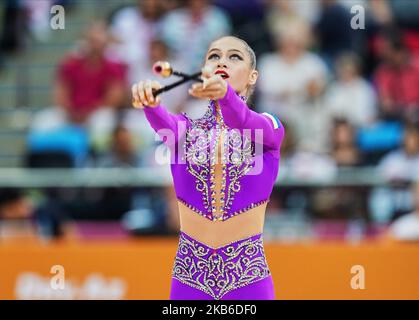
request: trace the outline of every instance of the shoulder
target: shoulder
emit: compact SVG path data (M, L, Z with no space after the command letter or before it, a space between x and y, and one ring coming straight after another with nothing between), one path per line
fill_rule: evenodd
M283 129L283 126L281 122L277 116L275 114L267 112L262 112L260 114L268 118L271 122L273 126L274 130L277 129Z

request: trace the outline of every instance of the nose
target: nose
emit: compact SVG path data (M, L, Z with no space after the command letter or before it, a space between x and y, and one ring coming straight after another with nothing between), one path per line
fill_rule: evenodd
M227 68L226 59L223 55L218 61L217 64L217 68Z
M217 65L217 68L227 68L227 66L224 62L220 60Z

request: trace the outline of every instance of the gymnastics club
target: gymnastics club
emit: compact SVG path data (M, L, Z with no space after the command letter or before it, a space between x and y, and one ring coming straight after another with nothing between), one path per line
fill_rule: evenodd
M178 81L163 87L159 89L153 89L152 92L154 97L162 93L170 90L178 86L191 80L197 81L202 83L203 81L200 77L202 73L200 72L191 75L178 71L173 70L169 62L165 61L157 61L153 66L153 71L154 73L163 77L168 77L174 75L183 78ZM133 98L133 105L135 102Z
M157 90L153 89L153 95L156 96L162 93L170 90L182 84L192 80L199 82L204 82L200 77L202 72L195 73L190 75L179 71L173 70L169 62L165 61L157 61L153 66L153 72L156 74L166 78L173 75L183 78L176 82L158 89Z

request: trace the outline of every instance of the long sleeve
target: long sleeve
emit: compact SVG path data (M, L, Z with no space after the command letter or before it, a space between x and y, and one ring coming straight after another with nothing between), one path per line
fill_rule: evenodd
M223 99L218 100L223 118L226 125L231 128L241 130L250 128L252 140L255 141L255 130L259 129L263 130L263 145L267 147L268 149L279 150L285 133L284 127L283 126L276 116L268 113L258 113L249 109L247 105L228 83L228 89L226 94Z
M181 114L177 115L170 113L163 105L159 105L153 108L151 107L147 107L144 109L145 115L151 126L160 137L166 145L171 145L176 143L181 136L186 132L187 124L188 120L185 116Z

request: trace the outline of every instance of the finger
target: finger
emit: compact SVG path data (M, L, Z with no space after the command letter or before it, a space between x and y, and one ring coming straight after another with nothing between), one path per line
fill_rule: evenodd
M211 67L207 66L201 69L201 75L202 79L209 78L211 77L213 73L213 69Z
M132 92L132 96L133 100L139 101L138 88L137 84L134 84L134 86L133 84L131 88Z
M140 102L144 105L146 105L148 104L145 96L145 89L144 87L145 85L143 81L141 81L138 86L138 93L140 98Z
M137 100L133 100L133 101L132 103L134 108L139 109L144 109L144 105L142 104Z
M131 89L132 89L132 103L133 107L138 108L143 108L145 107L141 104L140 99L138 93L138 85L136 84L134 84Z
M153 89L157 90L162 88L162 85L157 81L152 81L152 89L155 90ZM155 101L155 104L160 104L161 100L159 96L158 95L154 97Z
M222 85L222 81L224 81L224 80L221 76L217 75L208 79L204 79L203 88L209 88L219 86L221 87Z
M221 90L202 91L198 90L191 90L190 88L189 93L189 94L195 97L205 99L217 97L221 95Z
M212 88L218 86L222 87L223 86L222 83L214 80L215 81L210 81L208 80L206 88L204 88L204 83L196 83L191 86L191 89L195 90L196 89L204 90L209 88L210 87Z
M195 92L191 90L190 89L189 94L192 96L196 98L203 99L207 99L207 98L204 94Z
M212 93L217 92L221 93L223 91L223 87L219 84L214 84L214 85L205 89L201 87L193 88L189 89L192 90L193 92L206 93Z
M162 86L159 82L154 80L153 82L152 80L152 86L153 88L158 90L158 89L162 88Z
M145 98L147 99L148 103L152 104L156 101L155 100L152 90L152 82L149 80L147 80L145 84Z
M203 81L202 86L204 90L207 86L209 79L207 78L203 78Z
M193 90L198 90L196 89L202 90L203 88L203 83L196 83L192 85L191 88Z
M222 92L221 88L217 88L209 89L208 88L204 90L198 89L192 89L192 92L202 94L209 94L220 93Z

